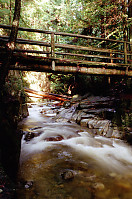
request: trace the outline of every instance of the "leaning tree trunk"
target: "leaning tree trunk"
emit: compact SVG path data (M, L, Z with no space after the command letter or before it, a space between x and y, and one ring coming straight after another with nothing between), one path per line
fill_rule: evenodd
M12 27L10 35L9 41L6 46L7 58L2 64L0 68L0 88L2 91L3 86L5 83L5 79L8 74L8 71L10 67L11 59L12 61L13 52L15 48L15 44L17 36L19 24L20 14L21 4L21 0L15 0L15 8L13 20Z

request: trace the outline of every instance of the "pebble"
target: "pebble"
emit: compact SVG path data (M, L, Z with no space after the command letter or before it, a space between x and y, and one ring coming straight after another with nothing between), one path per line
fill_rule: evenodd
M110 173L109 176L114 178L118 175L117 174L113 172L114 173Z
M27 189L33 186L33 181L28 181L25 186L26 190Z
M25 188L28 189L29 187L29 185L25 185Z
M4 192L2 191L4 190L0 189L0 193Z
M94 186L95 189L100 191L104 190L105 187L104 184L99 182L100 183L95 183Z
M73 171L69 170L70 171L66 171L63 173L61 175L64 180L69 180L74 178L74 174Z
M91 181L95 180L96 176L97 175L93 175L86 177L86 178Z

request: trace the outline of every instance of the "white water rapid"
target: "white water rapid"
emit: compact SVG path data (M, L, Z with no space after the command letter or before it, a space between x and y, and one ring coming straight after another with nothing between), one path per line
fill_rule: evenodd
M74 123L70 123L65 120L57 121L55 119L56 113L52 110L52 106L48 106L43 104L43 108L37 105L32 105L32 108L29 108L29 117L23 120L20 125L25 133L23 136L22 143L20 163L21 163L20 170L20 178L26 181L31 180L36 182L36 188L39 194L39 197L33 197L38 199L45 198L67 198L72 199L80 198L81 190L77 196L74 192L74 185L72 184L73 189L71 195L69 190L65 184L63 186L65 193L60 192L60 185L57 181L55 186L58 186L54 192L48 184L50 190L52 190L49 194L41 190L41 188L42 173L49 172L43 179L44 183L47 175L53 173L53 167L56 168L56 172L60 175L60 173L66 170L72 170L75 180L75 187L79 186L78 183L82 183L80 186L80 190L87 189L89 193L85 193L82 198L113 198L121 198L126 199L132 196L132 147L123 141L118 139L101 137L102 136L93 136L88 129L82 127ZM31 132L35 135L32 139L26 140L24 139L26 134ZM39 177L35 174L39 172ZM38 186L36 178L39 178L38 182ZM76 180L78 175L79 182ZM129 194L125 195L126 190ZM83 183L84 181L83 189L81 188ZM43 114L39 113L43 110ZM28 193L27 193L26 197L30 199L30 197L27 197ZM48 170L50 166L52 169ZM24 173L28 172L28 174Z

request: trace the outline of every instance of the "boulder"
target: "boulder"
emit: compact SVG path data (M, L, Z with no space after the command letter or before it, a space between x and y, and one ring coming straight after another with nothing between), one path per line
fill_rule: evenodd
M35 137L34 132L27 132L24 138L25 141L29 141Z
M45 138L44 140L47 141L60 141L64 139L61 135L56 135L58 136L53 136Z
M112 138L117 138L118 139L122 137L122 136L119 130L117 129L113 129Z
M35 137L39 136L43 131L37 132L31 132L33 131L27 132L28 131L22 133L25 134L24 140L27 142L34 138ZM36 128L31 128L34 129ZM40 128L41 128L41 127L40 126Z
M80 125L84 127L87 127L88 123L89 120L87 119L83 119L80 121Z

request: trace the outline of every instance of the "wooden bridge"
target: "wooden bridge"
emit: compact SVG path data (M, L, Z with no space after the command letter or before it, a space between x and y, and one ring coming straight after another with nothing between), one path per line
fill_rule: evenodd
M121 40L116 40L105 38L75 34L66 33L62 32L56 32L37 29L32 29L19 27L18 31L18 37L16 41L16 47L13 53L13 58L10 67L11 70L34 71L58 73L79 73L91 75L116 75L132 77L132 44L129 42ZM12 27L8 25L4 25L0 24L0 66L7 56L6 53L5 46L9 40L9 36L11 28ZM27 39L29 34L31 38L32 33L36 34L37 40L31 40ZM27 31L27 38L24 38L23 31Z

